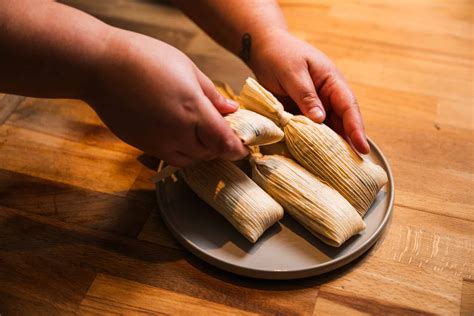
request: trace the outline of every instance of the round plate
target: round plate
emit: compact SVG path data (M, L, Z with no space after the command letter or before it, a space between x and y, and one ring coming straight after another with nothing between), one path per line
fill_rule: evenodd
M299 224L287 215L278 223L267 230L255 244L250 243L239 233L217 212L200 199L191 191L179 176L176 182L169 179L157 186L157 195L162 217L167 226L179 242L191 252L205 261L224 270L250 277L266 279L293 279L313 276L333 270L350 262L368 250L380 236L388 221L392 212L394 197L394 186L392 173L386 160L376 145L370 141L371 153L368 158L385 169L388 175L389 182L382 188L372 206L364 217L367 227L365 231L358 235L354 236L338 248L329 246L320 241Z

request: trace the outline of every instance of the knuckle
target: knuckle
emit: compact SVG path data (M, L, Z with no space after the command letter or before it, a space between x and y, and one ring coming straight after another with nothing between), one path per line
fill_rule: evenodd
M354 132L359 129L359 127L357 123L353 121L351 121L346 124L345 129L348 135L352 134Z
M227 138L223 138L221 144L222 147L220 148L224 151L230 151L234 150L234 140L232 138L226 137Z
M308 105L316 103L318 99L318 98L315 92L310 91L306 91L302 93L301 94L300 98L302 102L303 103Z
M197 108L198 100L197 96L192 95L188 95L182 97L179 103L180 105L180 107L183 112L188 114L193 113L193 114L196 113Z
M225 100L224 96L220 94L216 89L214 92L215 97L214 102L223 103L225 103L226 100Z
M332 90L337 84L339 80L337 77L331 74L328 74L322 81L322 88L324 88L328 90Z
M357 99L353 96L352 100L351 101L351 107L355 109L355 110L359 112L360 110L360 109Z
M347 107L343 109L342 116L344 118L353 118L358 119L358 118L360 115L360 110L358 105L357 102L353 101L351 101Z

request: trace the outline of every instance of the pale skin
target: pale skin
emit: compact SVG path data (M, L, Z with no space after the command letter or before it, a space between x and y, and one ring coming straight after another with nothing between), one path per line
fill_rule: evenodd
M186 167L198 161L220 158L234 160L244 157L248 152L224 121L222 116L237 109L237 105L221 96L207 77L180 51L161 41L139 34L112 27L80 11L52 1L40 0L0 0L0 91L29 96L55 98L75 98L84 100L95 110L107 126L122 140L175 166ZM245 32L252 36L252 45L248 64L262 84L274 93L291 97L304 114L318 123L324 121L352 142L355 149L362 153L369 151L359 110L353 94L346 82L329 58L320 51L290 34L276 2L268 0L250 1L244 6L241 0L198 0L192 1L178 0L174 3L222 45L235 54L241 51L241 38Z

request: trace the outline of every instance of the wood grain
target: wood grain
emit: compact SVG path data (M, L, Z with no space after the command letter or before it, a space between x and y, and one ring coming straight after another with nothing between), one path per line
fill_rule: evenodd
M177 249L184 249L176 240L168 230L165 225L159 213L159 209L154 209L151 213L138 237L138 239Z
M455 218L437 215L408 208L395 207L393 218L387 232L373 250L372 255L379 258L421 268L429 273L441 274L459 281L463 278L474 279L474 242L471 235L474 230L474 222L463 220Z
M279 282L266 282L233 276L209 266L186 252L135 239L97 230L47 217L9 208L1 207L0 211L2 230L0 234L0 249L2 284L0 294L4 292L17 298L25 297L35 303L52 306L61 310L71 311L79 308L78 300L82 301L97 272L141 283L146 290L150 286L183 295L250 312L270 314L281 313L289 314L297 312L311 313L318 290L316 280L303 280L291 283ZM61 286L68 286L58 299L52 299ZM16 308L15 301L7 301L5 310ZM69 271L69 275L60 278Z
M381 239L369 253L346 267L322 276L303 280L274 282L244 278L221 271L203 262L183 249L165 227L156 204L154 186L150 179L157 167L157 160L124 143L110 132L93 111L82 101L39 99L0 94L0 315L125 314L177 314L352 315L382 314L401 315L472 315L474 311L474 55L473 43L474 5L471 1L402 0L395 2L383 0L279 0L291 31L324 51L343 72L357 96L369 136L382 148L394 172L396 196L393 218ZM236 92L250 72L238 59L219 46L172 6L159 1L141 0L63 0L68 4L90 13L108 23L161 39L182 50L212 79L228 82Z
M358 311L368 312L372 314L404 314L408 313L445 314L458 314L460 310L459 304L462 282L447 276L426 272L419 268L381 259L373 260L369 258L357 268L338 279L321 286L318 296L331 301L337 305L344 305Z
M134 199L129 199L111 194L103 193L53 181L38 178L19 173L4 170L0 170L0 192L0 205L41 215L101 230L113 232L123 235L136 237L140 232L152 209L148 203Z
M191 311L193 315L258 315L222 305L184 295L135 282L105 275L99 274L89 289L84 300L80 303L80 314L87 314L90 312L100 314L111 312L149 314L155 313L164 314L185 314ZM130 293L135 293L131 297Z
M108 149L68 140L63 137L59 137L19 127L9 125L7 121L0 129L0 140L2 155L0 162L0 169L8 170L31 175L37 177L101 192L119 195L126 195L141 169L141 165L136 160L134 155L113 151Z
M14 111L16 108L25 98L20 96L0 94L0 101L2 106L0 108L0 125L2 125L10 116Z
M41 133L71 141L124 153L138 155L139 151L121 141L102 123L93 110L82 101L74 100L48 99L38 99L28 98L17 107L6 124L9 126L19 127Z

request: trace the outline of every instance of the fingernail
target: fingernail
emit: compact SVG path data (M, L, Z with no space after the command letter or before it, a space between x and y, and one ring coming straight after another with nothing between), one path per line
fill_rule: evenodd
M235 101L230 99L226 99L227 103L231 106L236 109L239 107L239 103Z
M368 141L366 137L364 137L364 140L366 152L367 155L370 151L370 146Z
M317 107L310 109L308 112L308 116L313 120L320 121L323 119L324 115L323 111L318 107Z
M359 130L360 131L356 131L356 137L360 139L362 142L362 148L359 148L362 150L357 150L363 154L368 154L370 151L370 146L366 137L365 133ZM359 143L360 145L360 142Z

